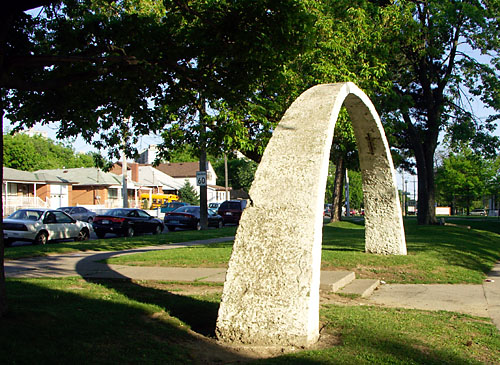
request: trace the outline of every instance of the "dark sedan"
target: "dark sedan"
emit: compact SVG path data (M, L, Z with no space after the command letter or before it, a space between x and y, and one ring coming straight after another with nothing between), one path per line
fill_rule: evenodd
M94 217L93 224L94 231L99 238L103 238L108 233L113 233L118 235L122 235L126 237L132 237L137 234L142 233L149 233L158 234L162 232L164 227L163 222L159 219L152 217L146 212L140 209L130 208L116 208L108 211L103 215L98 215Z
M164 218L164 222L167 227L169 231L173 231L177 228L201 230L200 219L200 206L185 206L179 208L172 212L166 213ZM213 211L209 209L208 212L208 223L209 227L214 227L219 228L223 227L223 221L221 216L217 214Z

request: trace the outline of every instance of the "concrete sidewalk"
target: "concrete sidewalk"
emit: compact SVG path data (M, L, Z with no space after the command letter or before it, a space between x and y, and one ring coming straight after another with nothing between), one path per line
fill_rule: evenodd
M12 278L30 278L76 276L87 278L123 278L142 280L188 281L225 282L226 268L186 268L164 267L149 267L118 265L109 265L101 261L108 258L123 255L149 251L170 249L210 243L231 241L235 237L225 237L218 239L188 242L158 246L145 247L123 251L105 252L85 252L6 261L5 266L6 276ZM500 331L500 261L495 266L482 285L407 284L397 284L381 285L369 298L365 299L367 303L379 304L392 307L409 308L428 310L446 310L491 318ZM322 273L322 277L329 276Z

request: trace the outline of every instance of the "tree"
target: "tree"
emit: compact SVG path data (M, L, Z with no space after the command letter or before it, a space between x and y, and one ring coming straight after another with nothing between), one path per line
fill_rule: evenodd
M75 168L80 167L91 167L95 165L93 158L90 154L86 154L76 153L72 148L37 135L31 137L25 134L17 134L13 135L4 135L4 147L3 151L4 159L4 166L26 171L33 171L43 169Z
M242 189L248 193L252 184L258 165L256 162L248 159L229 159L227 163L228 167L228 186L234 189ZM224 160L220 159L215 163L214 168L218 177L217 184L223 186L225 185Z
M497 73L500 68L498 56L499 44L499 8L497 2L468 0L456 1L420 0L409 0L393 3L401 15L394 25L394 32L387 33L393 40L383 45L392 59L389 69L394 91L380 98L386 112L384 121L394 130L392 142L402 153L415 158L418 178L418 224L436 224L435 203L434 159L440 132L445 131L453 141L467 141L472 149L488 154L495 154L499 144L498 138L490 135L498 115L490 117L484 121L474 116L468 107L469 98L465 90L488 106L496 110L500 110L500 84ZM472 51L476 51L489 56L490 62L474 57Z
M486 191L487 184L493 177L493 173L492 164L477 154L474 154L469 148L465 148L462 152L456 153L450 152L448 157L444 158L436 173L436 185L438 194L438 198L450 205L454 211L459 207L465 207L468 215L473 201L481 198Z
M186 180L184 185L178 191L180 200L184 202L188 203L192 205L198 205L199 203L199 198L198 194L193 186Z
M201 2L133 0L114 2L65 0L61 1L39 0L20 0L6 5L0 16L0 93L2 112L7 111L8 117L20 129L42 123L59 122L58 137L70 137L79 135L98 148L108 147L111 153L117 155L122 148L123 121L131 117L133 122L128 131L131 137L126 147L129 157L133 152L130 147L139 136L162 130L167 122L199 111L199 100L223 101L230 104L240 102L255 86L255 79L267 74L299 51L305 35L308 21L301 2L294 0L276 1L264 0L259 2L210 0ZM36 17L23 12L44 5L43 11ZM0 304L0 315L5 311L3 295ZM5 282L0 279L0 290Z

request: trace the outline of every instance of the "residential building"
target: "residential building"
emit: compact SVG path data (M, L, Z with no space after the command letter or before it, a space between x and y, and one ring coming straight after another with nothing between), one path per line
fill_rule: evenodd
M76 168L48 170L40 170L36 173L49 173L67 181L71 182L72 186L68 201L67 205L73 206L80 205L99 209L119 207L123 206L122 189L122 177L116 174L109 172L105 172L98 168L93 167L91 168ZM140 187L130 181L127 185L128 195L128 203L130 207L140 207L139 194Z
M31 172L18 170L6 167L3 167L3 180L2 184L3 204L3 214L8 215L21 208L30 207L56 208L64 205L68 205L69 199L72 189L72 183L65 179L49 173L43 172Z
M196 172L199 171L199 162L183 162L181 163L162 163L155 167L156 169L172 177L183 185L184 185L187 180L196 190L199 195L200 188L196 183ZM226 192L224 187L216 185L217 176L210 162L207 162L207 203L216 202L223 202L226 198Z

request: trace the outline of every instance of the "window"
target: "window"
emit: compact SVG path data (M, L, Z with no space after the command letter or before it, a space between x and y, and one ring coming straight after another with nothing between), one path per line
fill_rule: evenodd
M118 189L116 188L108 188L108 198L111 199L118 199Z
M139 217L144 218L149 218L150 216L149 214L141 210L137 210L137 213Z
M67 215L62 212L58 211L54 211L53 214L55 215L57 224L58 223L71 223L72 221L72 219Z

